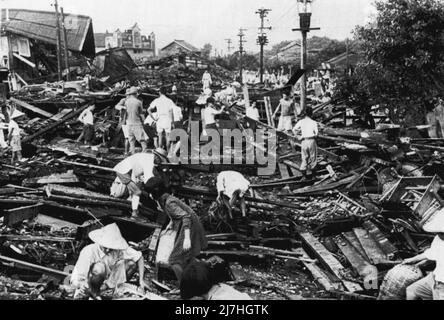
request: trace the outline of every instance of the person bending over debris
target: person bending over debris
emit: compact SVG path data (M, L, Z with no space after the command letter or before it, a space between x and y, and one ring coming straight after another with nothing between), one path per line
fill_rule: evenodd
M414 283L407 288L406 292L407 300L444 300L444 220L443 215L439 215L429 223L424 226L424 231L437 234L432 243L430 248L423 253L410 259L406 259L402 264L421 264L427 261L436 261L436 269L424 278Z
M93 104L92 104L84 110L81 114L78 119L83 125L83 129L81 134L77 140L79 143L83 141L85 145L86 144L91 145L92 141L94 137L94 117L93 113L95 109L95 105Z
M161 87L159 93L159 98L155 99L150 105L148 109L149 115L152 119L156 121L153 114L154 109L158 110L157 111L157 131L159 142L159 147L163 147L163 148L168 151L170 147L170 136L174 119L174 111L175 103L170 99L166 96L167 90L165 87ZM165 133L166 144L163 146L163 133Z
M145 152L147 149L147 136L143 128L144 119L143 110L143 105L141 101L137 98L138 90L136 87L132 87L126 91L127 98L123 99L119 102L118 106L124 106L126 109L126 115L127 119L126 124L128 127L128 138L130 146L130 153L134 155L136 146L135 144L137 140L140 143L142 148L142 152Z
M12 154L11 163L14 164L16 160L17 161L21 161L22 159L22 155L21 150L22 152L21 142L20 129L18 125L13 119L15 118L14 113L10 116L10 120L8 126L8 141L10 145L12 150Z
M245 193L249 190L250 186L250 182L241 174L237 172L233 171L224 171L219 174L217 178L217 190L218 194L217 201L220 205L225 205L228 210L230 218L233 219L232 213L233 207L238 201L240 203L240 207L243 217L246 217L246 203L244 197Z
M216 102L214 98L211 97L207 99L206 103L206 107L204 110L204 116L205 130L209 129L218 130L218 128L216 124L215 116L223 113L225 109L225 106L222 107L220 111L215 109L215 104Z
M293 131L295 135L299 132L301 132L302 140L301 148L302 156L301 170L303 174L305 179L313 174L315 174L315 170L317 165L317 148L316 139L318 135L318 126L317 122L311 119L312 113L312 109L307 107L305 111L304 109L301 114L302 120L299 121L294 128Z
M180 200L166 192L161 180L162 179L156 178L158 187L154 189L153 196L158 202L165 213L170 219L170 223L163 232L159 240L159 249L162 242L162 237L169 237L173 241L168 247L164 246L162 249L170 252L158 253L157 262L163 264L167 264L174 272L178 281L180 282L184 268L191 262L207 247L207 243L204 229L197 215L190 207ZM159 260L160 253L164 258Z
M147 288L144 279L144 260L141 252L135 250L129 247L127 241L123 238L117 225L111 224L89 233L89 237L94 243L83 248L76 263L70 279L71 284L76 290L74 295L74 299L85 299L90 298L97 299L103 290L114 289L130 280L138 268L139 278L139 284L142 289Z
M132 207L132 218L139 218L139 212L138 210L143 188L150 192L152 181L149 181L156 176L160 177L165 184L167 184L168 178L164 173L156 168L156 165L167 162L169 162L163 149L157 150L152 153L141 153L133 155L125 159L115 166L113 170L118 174L111 188L111 196L118 198L123 198L127 190L131 199Z
M205 261L195 261L193 262L185 268L180 285L181 298L187 300L196 297L201 297L206 300L253 300L248 294L243 293L224 283L223 282L234 280L231 270L227 262L218 257L213 257Z

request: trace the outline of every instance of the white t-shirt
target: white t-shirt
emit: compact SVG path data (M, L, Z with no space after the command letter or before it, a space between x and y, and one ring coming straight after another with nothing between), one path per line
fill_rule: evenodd
M304 118L297 123L293 130L294 131L301 131L302 138L312 138L318 136L318 126L317 122L309 118Z
M424 254L427 258L428 259L436 262L436 267L433 273L434 273L435 279L436 281L444 283L444 241L438 236L436 236L433 241L430 248L424 252Z
M231 199L232 199L234 191L240 190L243 194L248 190L250 186L250 182L246 179L245 179L243 175L238 172L234 171L224 171L219 174L217 178L217 189L218 193L222 192Z
M204 121L205 125L208 125L216 123L215 116L216 115L220 114L220 112L215 109L211 107L206 107L204 110Z
M143 181L145 184L150 178L154 177L153 171L154 165L154 155L150 153L137 153L125 159L115 166L113 170L121 174L127 174L132 170L131 178L134 182Z
M20 129L18 125L15 121L11 119L8 126L8 134L14 136L20 136Z
M175 104L172 100L167 97L163 95L162 96L154 100L150 105L150 109L152 109L156 108L159 121L169 122L172 123L173 121L173 112Z

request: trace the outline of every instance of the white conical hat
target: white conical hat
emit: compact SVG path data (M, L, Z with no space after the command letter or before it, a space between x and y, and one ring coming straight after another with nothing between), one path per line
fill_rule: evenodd
M434 215L431 219L426 222L423 227L423 230L429 233L444 233L444 209L441 209L438 213Z
M126 250L129 246L126 240L122 236L117 224L114 223L97 230L95 230L89 233L89 238L95 243L99 245L108 249L119 250Z

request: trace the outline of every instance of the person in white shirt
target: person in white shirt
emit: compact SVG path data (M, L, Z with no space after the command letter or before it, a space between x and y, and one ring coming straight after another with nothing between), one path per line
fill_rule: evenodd
M225 205L228 210L230 218L233 219L232 212L234 205L238 202L240 203L240 207L243 217L246 217L246 204L244 196L250 187L250 183L243 175L238 172L232 171L224 171L219 174L217 178L217 190L218 194L217 201L220 205Z
M207 69L204 73L202 78L203 90L208 89L211 87L212 83L212 79L210 74Z
M253 132L255 132L257 127L257 123L255 123L260 121L259 109L258 111L256 100L248 107L247 105L246 110L246 115L249 128L253 130Z
M317 122L311 119L312 113L312 109L308 107L302 111L301 116L303 119L299 121L294 128L293 131L295 135L300 132L302 137L302 141L301 146L302 157L301 170L305 178L314 174L317 164L317 146L316 139L318 135L318 126Z
M20 161L22 160L22 156L21 151L22 151L20 129L17 123L11 118L8 127L8 141L12 149L12 155L11 162L13 165L15 161Z
M156 108L157 112L157 132L159 140L160 147L164 147L164 149L168 151L170 147L170 136L174 119L174 114L173 110L175 105L173 101L166 96L167 91L165 87L162 87L159 92L159 98L155 99L150 105L148 109L149 115L153 120L156 120L153 115L153 112ZM165 133L166 142L165 147L163 144L163 133Z
M432 243L430 248L423 253L412 258L406 259L402 264L415 265L420 265L428 261L436 261L436 269L424 278L407 287L406 292L406 296L407 300L444 300L444 219L443 208L432 220L424 225L423 230L429 233L437 234Z
M207 99L206 107L204 110L203 114L204 118L205 130L209 129L218 130L218 128L216 124L215 116L223 113L225 109L225 106L222 107L221 110L216 110L215 107L215 99L211 97Z
M0 113L0 148L2 149L6 149L8 146L6 142L4 137L4 133L3 130L8 128L8 127L4 122L5 118L3 114ZM1 152L0 154L1 156Z
M93 113L95 109L95 105L93 104L92 104L82 112L78 119L83 125L83 129L81 134L77 140L80 144L83 140L84 144L91 144L94 137L94 117Z
M280 103L272 116L274 120L276 116L279 111L281 111L281 115L280 116L277 131L291 132L292 128L292 114L295 110L294 105L294 100L291 98L289 93L285 92L284 94L283 92L283 97L280 101Z
M89 233L89 237L94 243L83 248L80 254L70 278L70 282L76 291L74 295L74 299L86 299L90 298L100 300L101 291L105 289L117 289L119 285L124 284L130 280L137 270L139 274L139 285L142 290L147 288L144 279L145 272L144 267L144 260L141 252L130 248L127 242L122 236L117 224L111 224Z

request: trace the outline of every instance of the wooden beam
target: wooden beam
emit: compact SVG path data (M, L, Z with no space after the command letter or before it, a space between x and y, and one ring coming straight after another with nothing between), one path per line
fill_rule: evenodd
M18 260L3 256L0 256L0 262L2 262L6 264L11 264L28 269L46 274L47 274L60 277L65 278L70 276L70 274L66 272L54 269L49 268L34 264L19 260Z
M325 272L314 263L306 262L302 261L303 264L311 274L315 281L321 285L326 291L343 290L343 284L339 281L333 281L327 276ZM301 255L302 258L309 259L309 257L305 250L301 248L298 248L294 250L297 254Z
M304 233L300 233L299 235L301 239L306 246L319 260L318 260L324 267L335 275L339 279L341 279L346 289L351 292L361 291L362 287L358 284L351 282L347 280L343 280L343 275L346 271L343 265L328 251L323 244L318 241L311 233L306 232Z
M7 226L12 227L17 225L26 220L35 218L39 213L40 208L44 204L40 203L35 205L7 210L5 210L4 218L4 222Z
M364 278L369 275L369 268L376 270L376 267L370 264L359 252L344 236L340 235L335 237L335 241L340 250L344 255L350 263L352 267L356 270L359 275Z
M23 108L24 108L38 114L47 118L50 118L54 115L30 104L26 102L19 100L15 98L11 97L10 100L11 101L16 104Z
M375 224L369 221L364 221L363 226L369 233L378 243L380 247L389 259L393 259L398 251L397 249L388 239L379 229Z
M355 228L353 231L362 246L362 247L369 259L372 264L378 264L381 262L388 260L387 256L382 250L376 240L374 240L367 230L362 228Z

